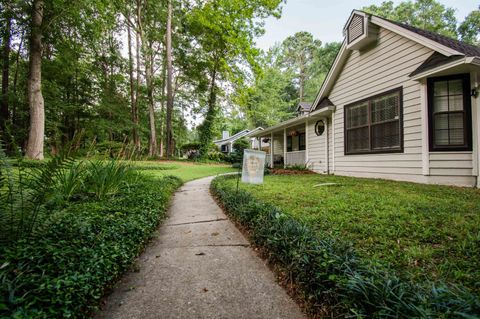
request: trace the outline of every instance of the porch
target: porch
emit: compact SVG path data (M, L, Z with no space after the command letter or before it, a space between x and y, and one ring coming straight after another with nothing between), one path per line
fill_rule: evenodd
M266 165L271 168L276 167L285 167L297 165L306 165L307 161L307 153L306 149L307 145L307 122L298 125L292 126L279 131L273 132L269 134L260 134L256 137L258 141L257 145L259 150L263 150L267 153L266 160ZM268 146L264 146L268 143Z
M331 124L331 116L336 107L330 104L321 105L318 109L301 115L273 126L249 135L249 137L257 140L255 149L261 150L267 152L266 161L266 165L271 168L278 167L286 167L298 165L307 166L315 171L329 174L329 135L328 130L332 131Z

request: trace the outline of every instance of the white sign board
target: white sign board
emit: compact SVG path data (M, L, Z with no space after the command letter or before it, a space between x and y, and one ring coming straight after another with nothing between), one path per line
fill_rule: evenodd
M263 182L265 161L266 153L262 151L260 151L245 149L244 151L242 173L242 183L258 184L262 184Z

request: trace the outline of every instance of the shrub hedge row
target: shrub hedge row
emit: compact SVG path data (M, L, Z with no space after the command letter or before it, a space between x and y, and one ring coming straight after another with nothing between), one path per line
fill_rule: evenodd
M248 228L254 243L265 248L271 260L279 264L290 273L290 277L298 284L308 304L317 312L324 311L327 305L329 314L363 318L477 318L480 314L480 299L462 287L447 285L443 283L416 283L401 279L384 266L376 264L358 256L350 243L325 233L319 234L307 225L283 212L279 208L262 202L243 190L236 191L234 187L222 182L236 176L216 177L211 186L212 193L221 201L229 215Z
M166 177L161 180L143 177L134 184L122 187L114 196L100 200L93 198L71 203L62 209L51 213L42 223L42 227L27 239L22 239L14 247L0 248L0 317L23 318L52 318L67 317L71 318L86 317L94 310L103 294L125 270L129 268L136 257L141 251L160 221L164 217L169 199L174 191L182 183L177 177Z

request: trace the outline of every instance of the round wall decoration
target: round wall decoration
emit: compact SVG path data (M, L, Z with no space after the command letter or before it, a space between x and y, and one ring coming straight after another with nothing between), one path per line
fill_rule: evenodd
M316 122L315 127L315 132L317 136L321 136L324 133L325 129L325 124L323 120L320 120Z

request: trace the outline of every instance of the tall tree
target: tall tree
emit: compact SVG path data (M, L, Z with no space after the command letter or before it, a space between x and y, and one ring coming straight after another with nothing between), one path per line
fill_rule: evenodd
M128 17L127 23L128 45L128 58L129 78L130 92L131 114L133 127L132 128L132 136L134 145L137 153L139 151L141 146L138 131L138 126L139 122L138 119L137 100L136 87L135 87L133 71L134 67L133 65L132 40L130 18Z
M4 13L5 27L2 40L3 44L2 56L3 58L2 83L1 88L0 111L0 134L8 147L8 139L6 129L10 116L9 107L9 84L10 62L10 58L12 30L12 10L11 6L10 1L5 1L3 8Z
M292 70L295 74L298 80L299 100L300 102L304 101L305 94L305 84L308 79L309 81L309 69L313 61L313 59L321 46L321 41L313 38L313 35L307 32L298 32L291 36L285 39L282 44L283 57L282 61L286 67Z
M42 53L43 49L42 40L42 33L44 4L44 0L34 0L32 6L31 18L30 51L29 72L27 89L28 101L30 109L30 127L28 141L26 151L26 156L31 159L44 159L44 143L45 121L44 99L42 93Z
M458 32L460 35L461 40L474 45L480 45L480 5L478 9L471 12L460 25L458 29Z
M207 81L201 81L201 87L206 89L206 109L204 121L199 129L201 146L200 152L202 156L206 156L213 139L213 131L219 110L217 103L218 96L221 91L219 83L237 83L242 81L243 74L241 65L249 64L255 67L255 58L258 54L258 50L254 49L254 37L262 34L262 19L270 15L279 16L281 11L279 7L281 0L220 0L211 2L206 2L197 7L192 9L189 17L190 29L202 51L202 62Z
M396 7L392 1L385 1L378 5L373 5L362 8L364 11L383 17L396 21L404 23L427 30L445 35L453 38L457 38L457 21L455 17L455 9L447 7L435 0L417 0L413 1L408 1L400 2Z
M173 134L172 123L173 101L173 78L172 55L172 0L167 0L168 4L167 14L166 35L166 58L167 78L167 82L166 86L167 90L167 96L166 119L166 156L168 157L172 156L173 152Z

